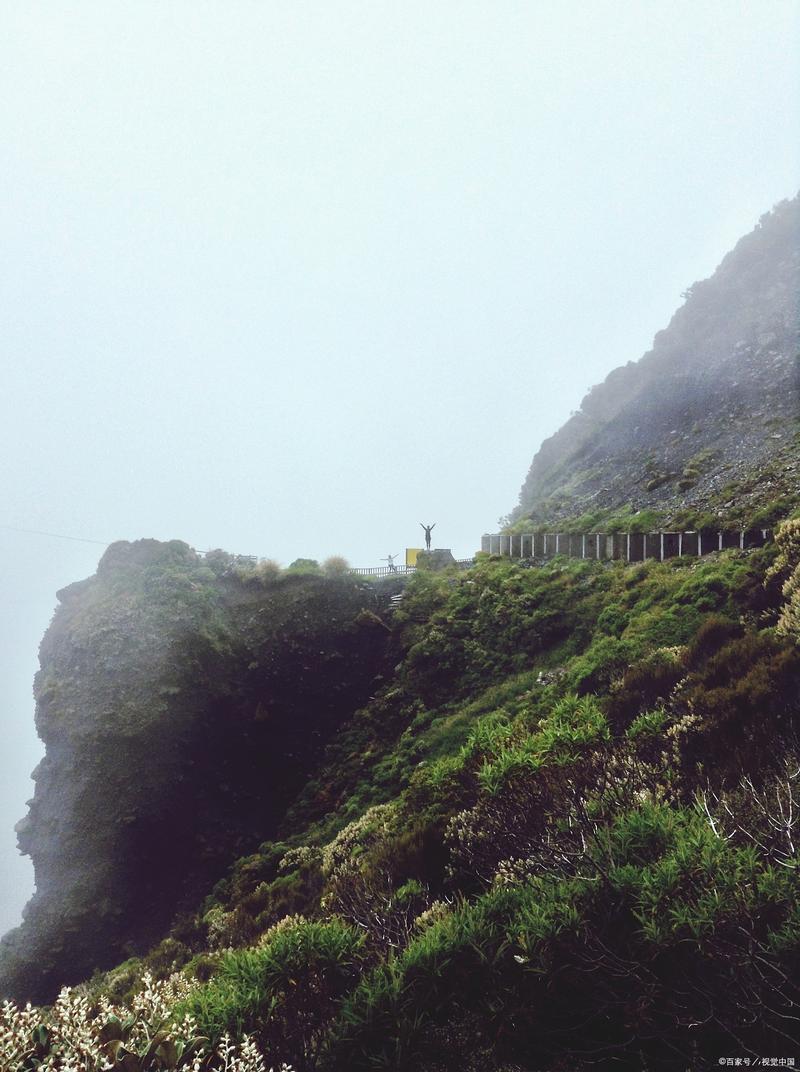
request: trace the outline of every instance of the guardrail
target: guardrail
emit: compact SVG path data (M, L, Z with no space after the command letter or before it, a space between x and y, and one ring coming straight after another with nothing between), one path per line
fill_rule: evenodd
M348 571L353 575L372 577L395 577L408 576L417 572L417 567L413 566L400 565L393 567L389 566L356 568L352 568ZM460 569L468 569L474 565L474 558L454 560L447 565L454 565Z
M383 577L403 576L411 574L417 571L415 566L399 565L397 566L389 566L358 568L350 568L349 573L362 576Z
M652 559L662 560L685 555L700 556L715 551L732 548L747 549L764 546L772 537L772 529L751 529L747 530L698 531L635 533L568 533L486 534L481 538L482 551L523 559L546 559L561 555L571 558L636 562Z

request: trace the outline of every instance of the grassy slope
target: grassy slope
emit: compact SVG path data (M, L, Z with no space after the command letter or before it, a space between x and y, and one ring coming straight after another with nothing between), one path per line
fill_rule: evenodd
M283 820L278 839L238 862L195 917L183 919L145 962L161 974L180 967L206 981L190 1005L209 1035L256 1030L270 1052L308 1068L577 1068L585 1062L666 1069L711 1053L784 1051L798 1035L793 1008L800 922L796 907L797 873L789 835L772 822L786 803L786 761L795 749L800 654L794 641L776 634L782 578L767 576L775 550L635 566L564 562L534 571L503 560L486 560L464 575L415 577L394 620L395 674L330 744L322 774L306 786ZM133 985L144 964L131 961L102 981L117 996Z

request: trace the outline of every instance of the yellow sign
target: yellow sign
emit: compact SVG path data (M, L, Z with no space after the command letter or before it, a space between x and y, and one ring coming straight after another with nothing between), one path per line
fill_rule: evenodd
M407 567L416 567L417 563L417 555L421 552L422 548L407 548L405 553L406 557L405 561Z

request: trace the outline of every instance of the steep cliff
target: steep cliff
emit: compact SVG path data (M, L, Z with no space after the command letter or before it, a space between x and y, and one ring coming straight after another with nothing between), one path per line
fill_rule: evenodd
M800 371L798 367L798 332L800 328L800 197L779 204L725 257L712 277L692 285L667 328L656 335L653 347L640 361L617 368L585 397L578 412L537 451L511 520L529 519L543 524L597 510L654 509L669 517L680 511L714 511L747 520L766 502L797 496L798 474L794 444L800 416Z
M0 984L5 992L45 1000L64 982L74 982L159 938L181 906L194 906L229 862L266 837L294 794L309 777L328 738L342 719L367 698L382 665L388 632L373 611L382 609L376 592L347 578L291 574L263 579L223 554L201 559L186 544L144 541L111 545L94 576L59 592L60 605L41 645L41 668L35 682L37 728L47 752L35 773L36 790L27 817L18 824L19 844L35 863L36 893L26 910L23 925L3 942Z
M128 957L84 986L86 1033L111 1046L118 1066L158 1071L202 1053L209 1069L233 1067L210 1051L228 1039L261 1049L267 1067L431 1072L700 1067L726 1053L784 1053L800 1042L800 872L797 795L800 776L800 515L799 510L767 545L657 561L558 560L538 565L486 554L470 570L419 571L406 582L368 586L347 577L248 567L220 553L200 558L184 544L146 541L110 547L95 577L67 588L41 650L36 723L48 750L19 840L36 862L37 892L23 923L0 947L0 993L45 1000L60 986ZM635 506L670 512L790 513L797 505L797 201L779 206L690 297L642 363L616 370L537 456L522 495L520 525L601 511L631 520ZM126 1011L109 1019L109 999L125 1010L154 977L165 987L183 1057L133 1033ZM18 1016L4 1006L21 1057L13 1072L51 1056L65 1072L76 1062L44 1011Z

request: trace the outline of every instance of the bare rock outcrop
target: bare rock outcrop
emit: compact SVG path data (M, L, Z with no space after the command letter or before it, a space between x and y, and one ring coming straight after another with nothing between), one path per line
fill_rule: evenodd
M617 368L585 397L579 410L536 454L520 494L520 504L512 516L548 525L596 509L653 508L672 516L682 509L723 511L735 507L741 520L771 496L765 480L772 483L772 498L798 493L797 440L800 399L799 335L800 331L800 196L777 205L722 261L713 276L690 287L668 327L655 336L653 347L640 361ZM761 487L747 487L755 479Z

